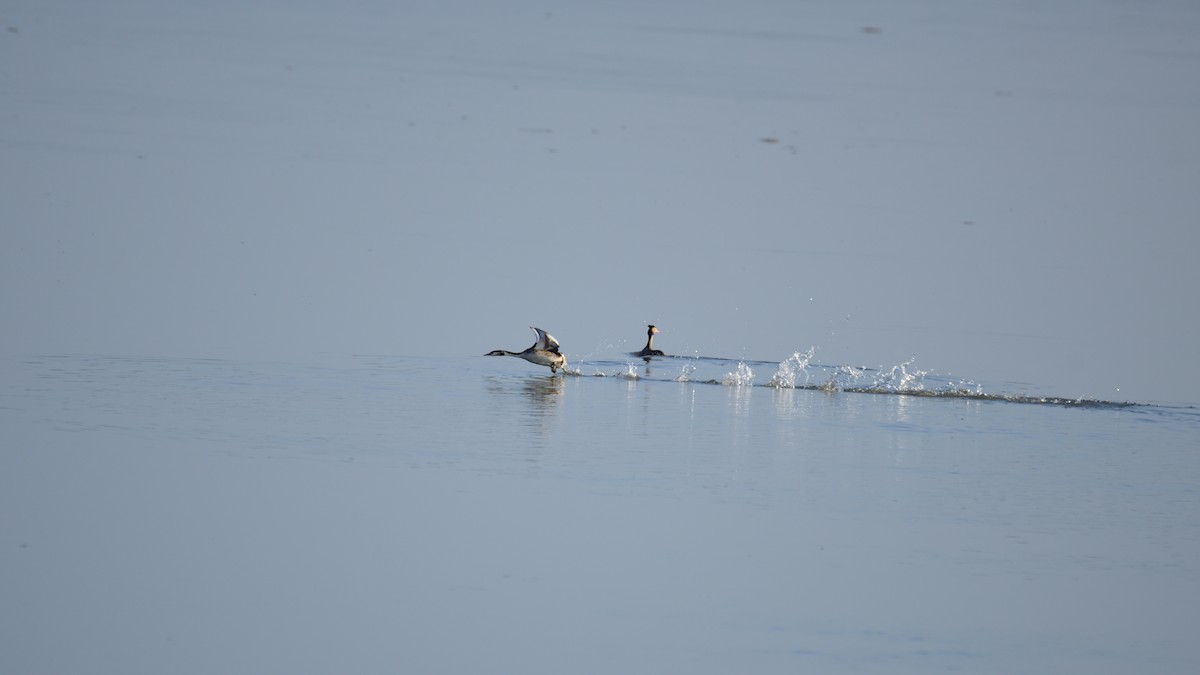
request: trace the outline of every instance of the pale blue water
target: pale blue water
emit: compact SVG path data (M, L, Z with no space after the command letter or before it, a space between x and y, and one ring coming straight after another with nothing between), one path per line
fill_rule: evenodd
M1097 2L485 3L156 2L111 0L101 3L7 2L0 23L0 570L0 673L479 673L1200 672L1197 410L1135 403L1200 404L1196 300L1200 202L1200 3ZM551 329L572 357L570 376L479 353L529 345L528 322ZM705 358L630 361L649 322L662 327L661 349Z
M699 672L1194 672L1200 658L1193 634L1200 617L1200 414L1194 409L1103 402L1038 404L1030 393L900 368L853 370L789 360L663 359L652 363L610 354L573 361L566 377L512 358L330 357L304 363L46 355L0 362L0 653L9 672L520 672L524 673Z

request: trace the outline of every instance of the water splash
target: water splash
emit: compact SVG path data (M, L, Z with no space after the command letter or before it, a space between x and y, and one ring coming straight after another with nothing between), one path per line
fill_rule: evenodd
M961 379L944 389L945 392L965 397L980 397L985 396L983 385L972 381Z
M924 379L928 371L919 370L909 371L909 367L915 362L915 357L893 367L886 371L880 370L870 388L891 393L916 393L925 391Z
M677 382L684 383L691 381L691 375L698 369L693 363L685 363L681 369L680 374L673 379Z
M829 380L822 388L829 390L864 393L876 393L973 398L995 398L984 393L983 386L972 381L960 379L956 381L936 381L933 371L911 368L915 361L915 357L888 369L879 369L870 379L868 369L845 366L837 367Z
M868 375L868 368L847 365L842 365L833 368L827 380L819 388L828 392L849 390L858 386Z
M745 363L740 361L738 364L735 372L727 373L721 383L728 386L742 387L740 386L752 386L754 377L752 370Z
M799 385L804 388L808 385L810 373L807 369L814 355L815 348L811 348L805 353L795 352L791 356L778 364L776 372L766 386L777 388L796 388L799 376L803 374L803 384Z
M721 372L705 369L717 364L723 369L735 362L729 359L703 357L685 358L678 375L656 375L648 369L642 374L640 362L576 360L561 370L562 375L625 379L632 385L641 380L671 381L693 385L721 385L745 389L745 393L755 386L792 390L824 391L830 393L880 394L1030 404L1036 404L1083 408L1122 409L1144 405L1130 402L1007 393L988 393L982 384L966 379L953 379L938 375L933 371L914 368L915 357L890 368L872 368L844 365L822 365L813 361L814 347L805 352L796 352L783 362L751 361L755 366L773 367L777 370L767 383L754 385L754 372L744 359L738 360L735 370L718 379L707 375Z

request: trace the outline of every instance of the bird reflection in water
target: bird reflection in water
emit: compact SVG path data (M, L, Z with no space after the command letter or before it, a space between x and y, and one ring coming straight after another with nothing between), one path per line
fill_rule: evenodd
M525 440L519 444L527 462L539 463L541 459L541 454L560 429L559 411L563 400L565 383L563 377L546 377L512 378L488 377L486 386L490 394L494 394L496 427L518 435Z
M561 402L564 390L564 379L560 378L531 378L524 381L523 388L523 393L527 395L532 409L537 414L544 414L557 412L558 406Z
M563 377L544 377L512 378L486 377L488 390L506 402L518 400L523 401L530 412L540 417L555 413L561 403L565 385Z

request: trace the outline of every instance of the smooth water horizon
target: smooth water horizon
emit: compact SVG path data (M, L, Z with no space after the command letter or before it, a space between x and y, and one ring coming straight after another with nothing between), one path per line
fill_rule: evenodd
M1017 402L925 378L923 392L809 388L797 363L665 358L666 364L615 355L555 375L517 359L489 357L328 356L307 363L66 355L0 360L0 510L9 515L1 532L0 654L12 672L480 672L930 672L1192 672L1200 657L1191 633L1200 615L1200 496L1196 488L1200 415L1195 408L1119 403Z

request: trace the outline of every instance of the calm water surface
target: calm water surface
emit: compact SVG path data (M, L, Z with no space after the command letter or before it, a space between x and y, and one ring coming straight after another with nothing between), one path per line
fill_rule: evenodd
M689 359L643 362L621 358L577 363L565 377L514 359L356 356L303 364L49 355L3 361L0 389L0 574L0 649L17 672L289 671L529 672L1193 672L1200 659L1191 631L1200 619L1200 415L1191 408L995 399L989 386L900 372L856 372L810 364Z

